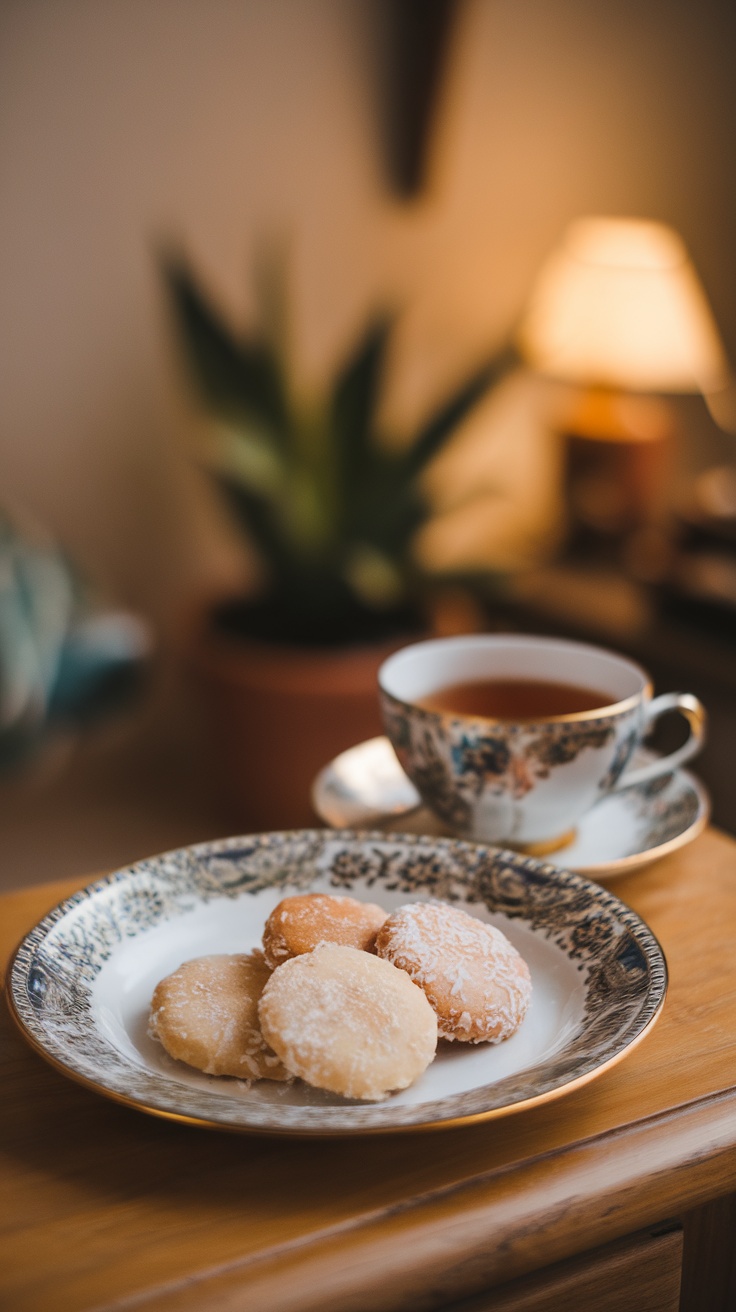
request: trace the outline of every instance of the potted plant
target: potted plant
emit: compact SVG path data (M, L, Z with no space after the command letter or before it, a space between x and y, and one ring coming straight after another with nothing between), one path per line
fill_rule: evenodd
M207 465L228 506L262 562L262 582L253 595L225 599L213 605L194 635L194 662L221 731L220 755L244 822L264 828L310 823L309 787L315 772L340 750L381 731L375 680L379 662L394 648L431 628L431 599L438 582L422 573L411 550L415 534L430 512L421 489L421 475L483 394L511 366L513 353L506 349L474 371L402 450L381 440L376 417L393 319L384 315L373 320L318 402L308 407L293 395L287 365L277 280L265 280L264 317L272 329L251 337L237 336L212 306L181 256L165 257L165 277L184 354L201 399L211 419Z

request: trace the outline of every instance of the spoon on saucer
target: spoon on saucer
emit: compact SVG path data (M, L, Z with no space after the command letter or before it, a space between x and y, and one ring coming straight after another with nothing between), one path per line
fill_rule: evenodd
M373 738L344 751L319 772L312 787L312 804L317 814L333 828L349 828L373 823L383 825L418 811L422 805L421 798L402 768L388 739L382 736Z

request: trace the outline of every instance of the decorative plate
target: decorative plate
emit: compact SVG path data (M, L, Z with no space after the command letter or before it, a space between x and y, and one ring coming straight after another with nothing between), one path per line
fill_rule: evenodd
M635 871L692 842L706 826L710 815L710 800L702 783L686 770L679 769L650 781L616 791L602 798L581 820L570 842L544 857L552 864L606 881ZM312 789L312 803L319 818L336 827L379 827L439 836L448 834L446 826L422 805L420 796L400 766L387 737L374 737L342 753L319 772ZM645 764L653 754L641 748L635 755L634 764Z
M667 969L659 943L641 919L609 892L574 873L483 845L420 836L321 830L263 834L208 843L148 859L89 886L52 910L20 944L8 974L10 1007L24 1035L42 1055L65 1074L115 1100L163 1117L235 1130L312 1135L348 1134L448 1126L496 1116L551 1099L589 1081L622 1057L643 1037L663 1007ZM283 895L328 890L393 907L414 900L439 897L503 928L530 965L534 999L518 1033L500 1045L441 1044L436 1059L414 1086L379 1103L360 1103L315 1090L298 1081L288 1085L207 1076L171 1059L147 1033L149 1003L156 982L187 959L208 953L246 951L259 944L265 918Z

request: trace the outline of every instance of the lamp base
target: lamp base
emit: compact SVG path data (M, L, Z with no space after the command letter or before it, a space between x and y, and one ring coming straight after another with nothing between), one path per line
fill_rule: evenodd
M556 424L563 441L563 492L568 520L566 555L620 561L630 540L663 522L672 465L672 442L676 425L670 409L657 399L598 389L584 393Z

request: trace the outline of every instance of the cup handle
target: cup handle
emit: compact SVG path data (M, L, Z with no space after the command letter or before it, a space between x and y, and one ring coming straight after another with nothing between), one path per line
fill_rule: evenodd
M667 756L659 757L642 767L624 771L615 785L613 791L644 783L673 770L696 754L700 749L704 741L707 716L705 708L695 695L688 693L665 693L653 699L649 704L646 715L643 736L647 733L650 727L664 714L675 710L680 712L688 722L690 732L687 740L682 746Z

